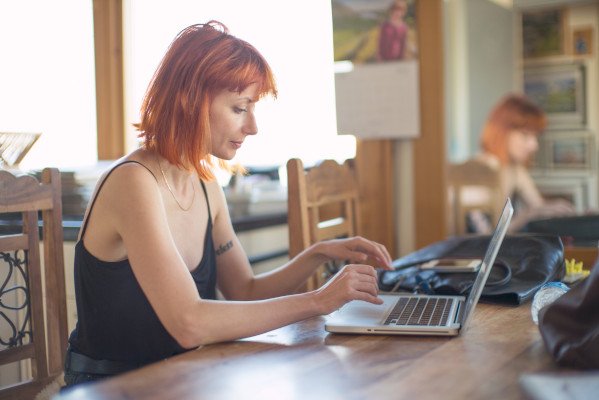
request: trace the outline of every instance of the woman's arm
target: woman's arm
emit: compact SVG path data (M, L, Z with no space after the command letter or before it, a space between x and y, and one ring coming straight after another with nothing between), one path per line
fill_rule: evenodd
M544 199L527 169L523 165L516 168L516 177L515 188L524 202L525 208L519 211L513 218L510 224L510 232L515 232L520 230L530 221L536 219L573 215L576 211L571 203L563 199L549 200Z
M284 265L272 271L257 276L254 280L254 298L274 297L295 292L316 270L319 266L328 261L344 261L350 263L367 263L367 260L374 260L373 264L385 269L391 269L391 258L385 247L379 244L359 237L325 241L314 244L306 249Z
M213 233L217 254L218 276L219 289L227 299L236 300L257 300L281 296L294 293L315 271L321 265L330 260L342 260L351 263L362 263L375 264L383 268L390 268L391 258L386 248L382 245L360 237L325 241L313 245L306 249L284 265L272 271L255 276L249 263L248 259L239 242L232 227L224 194L220 186L211 183L209 188L210 200L216 210Z
M188 268L179 253L171 234L159 189L153 177L143 168L136 166L123 166L113 172L103 189L103 202L110 205L109 211L102 216L105 225L113 227L124 244L133 271L143 291L166 330L186 349L204 344L230 340L255 335L313 316L331 312L348 301L358 299L378 304L376 274L372 267L364 265L351 265L346 267L333 282L317 291L262 301L242 302L203 300L199 295ZM228 269L219 259L219 274L224 275L229 283L246 279L240 272L240 267ZM240 249L233 248L238 255L244 252ZM233 235L229 240L236 240Z

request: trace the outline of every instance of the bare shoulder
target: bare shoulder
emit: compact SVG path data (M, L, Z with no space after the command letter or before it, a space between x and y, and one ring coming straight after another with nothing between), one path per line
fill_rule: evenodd
M222 215L226 215L228 217L229 213L225 195L222 187L216 179L212 181L203 181L204 185L205 185L214 219L219 219Z
M122 193L129 193L133 194L138 190L146 188L156 188L157 179L155 173L147 166L135 160L126 160L112 167L103 177L104 185L109 192L112 189L119 189L123 191ZM101 191L105 191L104 187Z
M130 212L132 207L139 209L160 201L160 194L155 173L150 166L133 158L124 158L111 166L101 177L95 191L96 203L95 208L105 209L105 210L119 213L119 209L125 212Z
M162 197L153 171L142 163L134 159L125 158L112 165L100 179L94 194L94 201L89 204L86 214L88 226L85 244L92 253L101 258L110 260L122 258L126 253L117 245L123 232L139 227L147 230L147 224L142 223L147 219L158 219L163 214Z

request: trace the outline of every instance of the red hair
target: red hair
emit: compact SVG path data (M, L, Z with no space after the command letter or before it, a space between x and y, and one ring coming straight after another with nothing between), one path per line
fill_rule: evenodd
M192 25L182 30L172 42L155 73L148 87L141 106L141 121L134 125L140 133L144 148L156 151L174 165L189 170L195 170L202 179L210 180L214 179L211 149L209 117L209 108L212 100L222 89L240 93L252 84L258 84L258 99L268 94L277 97L277 90L273 74L266 60L252 45L229 34L225 25L216 21L211 21L205 24ZM229 169L224 160L219 160L220 166Z
M539 135L543 132L547 123L545 114L543 110L523 95L515 94L509 94L502 99L494 108L489 115L482 132L481 139L481 143L482 149L486 152L494 154L500 161L503 166L509 163L509 157L507 145L509 133L514 130L525 130L533 132Z

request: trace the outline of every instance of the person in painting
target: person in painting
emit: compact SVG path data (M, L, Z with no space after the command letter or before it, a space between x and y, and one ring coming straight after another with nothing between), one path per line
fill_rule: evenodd
M252 45L230 34L222 23L212 21L184 28L172 42L149 84L141 109L141 121L136 125L143 145L115 163L100 179L88 206L75 250L74 280L78 318L77 324L70 336L65 365L65 381L68 386L112 376L207 344L254 336L307 318L330 313L353 299L380 304L375 266L390 270L391 257L383 245L360 237L323 241L311 246L280 268L255 276L244 251L233 229L223 190L215 179L214 170L219 166L225 168L247 139L258 133L255 111L256 103L266 95L277 96L274 76L268 63ZM298 291L319 266L329 260L350 261L323 286L311 292Z
M379 30L378 51L378 60L385 61L401 60L405 58L407 54L408 36L408 27L404 20L408 7L406 0L395 0L389 8L386 19L381 25Z
M510 227L510 231L520 231L530 220L554 217L574 215L575 210L572 204L564 199L544 199L531 176L528 168L539 147L538 139L546 127L547 122L545 113L540 108L524 95L513 93L505 96L492 109L483 127L481 138L481 147L482 151L476 158L496 169L500 172L502 185L501 192L503 197L511 197L515 207L515 212ZM471 217L479 232L490 232L492 227L489 221L484 221L479 214L475 213Z

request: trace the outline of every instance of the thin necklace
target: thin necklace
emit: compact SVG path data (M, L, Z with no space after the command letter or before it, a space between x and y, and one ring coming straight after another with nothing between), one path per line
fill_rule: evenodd
M173 198L181 210L186 211L188 211L192 206L194 202L195 198L196 191L195 190L195 186L192 181L193 196L192 200L190 204L187 208L184 208L178 200L169 184L164 171L157 156L156 159L160 170L167 188L171 194Z

